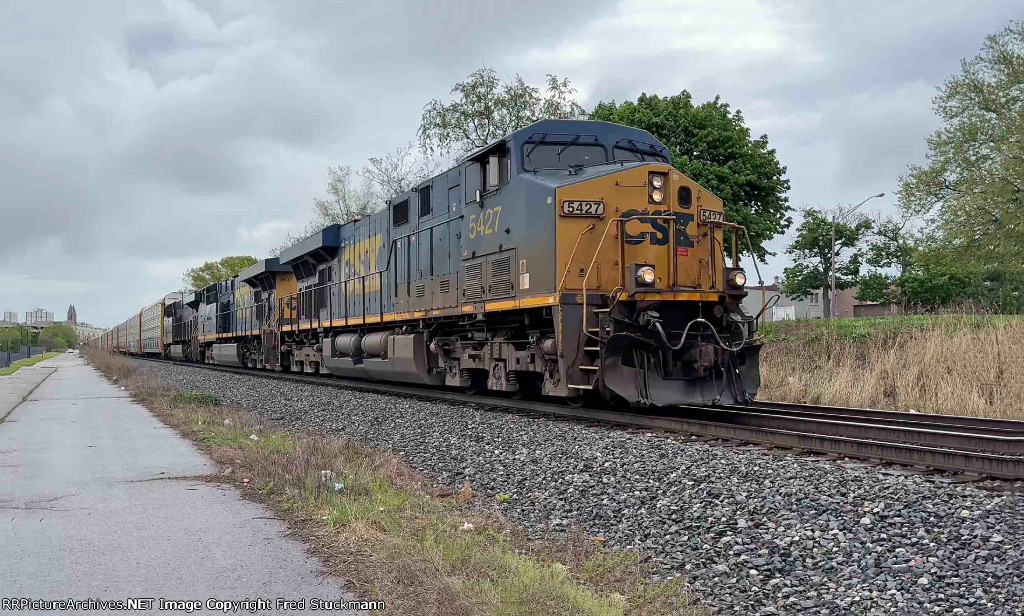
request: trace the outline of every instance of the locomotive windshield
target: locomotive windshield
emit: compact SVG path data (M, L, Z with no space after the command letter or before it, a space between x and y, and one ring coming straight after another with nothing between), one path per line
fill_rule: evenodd
M593 135L534 134L522 147L524 171L557 170L564 170L579 166L586 167L618 161L627 162L668 162L667 150L662 146L632 139L624 139L617 141L611 149L611 159L607 147Z
M559 169L568 169L572 166L580 165L587 166L607 162L607 153L604 147L598 144L560 143L548 143L541 142L523 144L523 170L530 171Z
M632 139L624 139L617 141L613 149L613 159L617 161L633 161L656 162L668 163L667 154L664 147L649 143Z
M657 162L665 163L667 160L665 156L650 152L644 152L626 148L617 147L613 148L614 160L619 161L634 161Z

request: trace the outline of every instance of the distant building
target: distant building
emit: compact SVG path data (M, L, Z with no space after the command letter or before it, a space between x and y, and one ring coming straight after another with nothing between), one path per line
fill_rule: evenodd
M820 319L824 316L821 292L813 292L805 299L796 299L781 293L779 283L763 286L750 286L746 288L748 295L743 301L743 308L746 313L752 316L756 315L762 310L762 296L765 304L774 304L765 311L765 321L774 321L804 319ZM775 296L780 296L776 304L771 300Z
M34 310L26 312L25 323L27 325L43 326L54 322L54 314L41 308L38 308Z
M14 311L6 310L3 313L3 317L2 321L9 323L18 323L18 313Z
M67 313L67 320L60 322L54 324L66 325L72 328L76 335L80 343L103 333L106 329L86 323L78 321L77 311L74 305L70 303Z
M80 343L85 341L104 332L104 328L97 327L86 323L65 323L73 329Z
M781 296L777 302L765 312L765 321L774 321L804 319L820 319L829 317L825 310L821 291L812 292L805 299L796 299L781 293L780 286L777 280L775 284L764 286L764 301L768 304L773 296ZM834 309L836 318L891 315L898 313L898 306L856 300L857 286L843 290L838 290ZM761 311L762 301L762 286L747 286L748 295L743 301L743 310L752 317Z
M882 304L875 302L870 302L856 299L856 295L859 289L857 286L849 289L838 291L835 306L835 314L837 318L881 316L888 316L901 314L900 306L895 304Z

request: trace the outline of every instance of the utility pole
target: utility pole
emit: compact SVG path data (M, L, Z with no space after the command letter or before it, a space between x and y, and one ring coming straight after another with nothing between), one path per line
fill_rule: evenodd
M837 298L836 277L836 246L835 229L837 222L845 222L846 218L866 202L874 198L881 198L886 193L882 192L871 196L865 199L845 212L840 210L833 216L831 228L831 251L830 276L831 280L830 285L830 319L836 319L836 302Z

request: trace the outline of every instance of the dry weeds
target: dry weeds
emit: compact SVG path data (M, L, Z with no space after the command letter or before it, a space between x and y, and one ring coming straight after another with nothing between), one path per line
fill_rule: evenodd
M363 446L351 440L289 431L236 408L225 406L209 395L178 393L164 383L152 380L134 361L91 350L88 359L117 384L125 387L160 418L207 451L224 469L216 479L237 485L246 497L266 503L307 543L329 573L351 581L357 596L387 602L389 613L436 615L518 614L561 615L631 614L650 615L704 613L690 601L681 579L652 583L651 572L636 552L605 549L599 541L574 531L566 539L537 541L487 507L459 502L472 490L467 486L458 493L438 491L429 480L413 471L397 456Z
M757 398L766 400L927 412L1001 418L1024 419L1024 322L1019 319L988 318L982 319L950 315L927 323L915 322L908 328L891 327L871 335L851 339L837 330L824 330L823 335L767 343L762 352L762 388Z

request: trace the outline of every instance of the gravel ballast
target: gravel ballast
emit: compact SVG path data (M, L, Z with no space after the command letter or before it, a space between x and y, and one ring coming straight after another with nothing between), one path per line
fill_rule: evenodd
M206 392L293 427L353 437L369 445L392 450L448 488L459 489L467 479L475 491L493 498L505 515L538 535L576 526L614 546L640 549L669 574L685 574L691 589L719 614L1024 614L1024 507L1019 496L942 482L934 477L891 474L872 468L845 468L833 462L813 461L708 443L565 421L550 421L482 408L220 372L182 365L145 363L154 376L189 391Z

